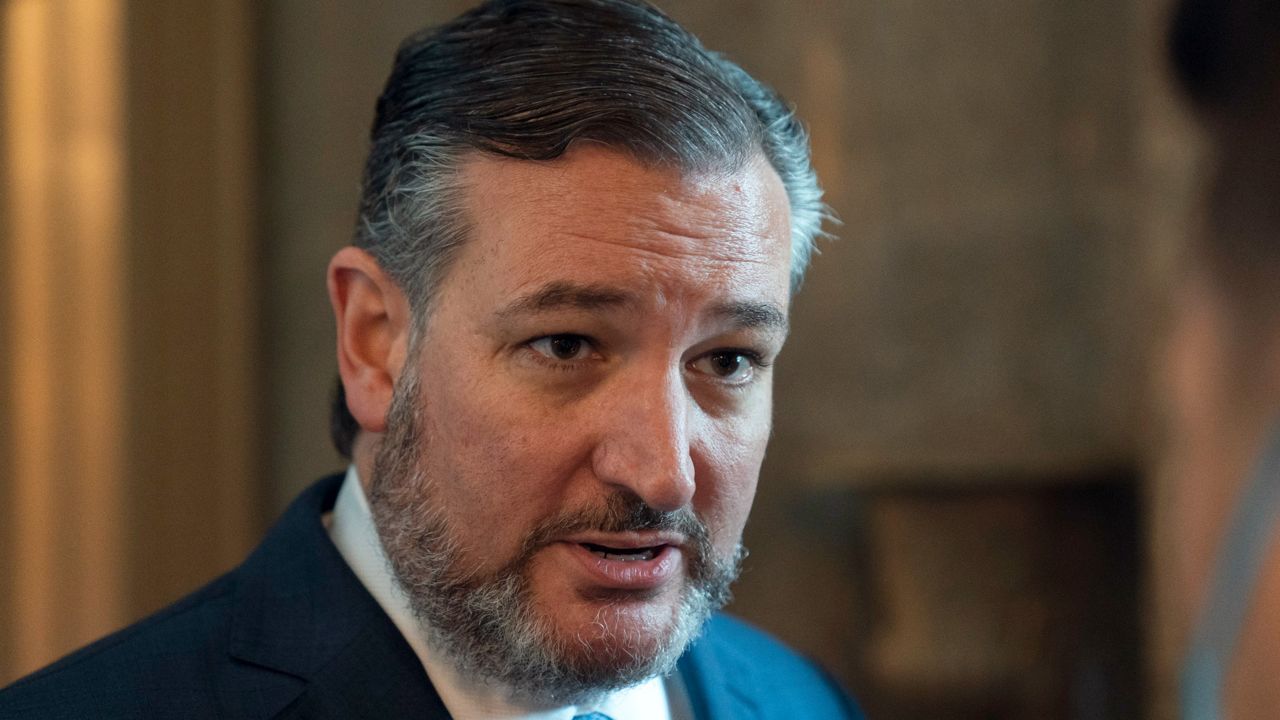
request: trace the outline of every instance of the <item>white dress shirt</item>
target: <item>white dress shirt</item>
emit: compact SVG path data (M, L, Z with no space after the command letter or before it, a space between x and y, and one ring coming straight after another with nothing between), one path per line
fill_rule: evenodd
M693 714L677 674L666 680L655 678L608 695L596 706L529 707L513 703L504 688L495 684L461 676L444 655L428 646L404 594L393 575L377 534L369 506L355 467L351 465L327 523L329 535L357 577L391 619L420 660L446 708L455 720L569 720L576 715L597 711L615 720L692 720Z

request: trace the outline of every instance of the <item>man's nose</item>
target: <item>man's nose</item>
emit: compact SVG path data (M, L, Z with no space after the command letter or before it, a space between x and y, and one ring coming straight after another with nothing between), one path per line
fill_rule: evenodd
M623 383L616 383L608 390L609 396L601 405L599 422L602 434L592 456L593 470L600 481L628 489L653 508L660 511L673 511L691 502L695 489L694 468L690 440L690 418L691 400L678 367L658 376L638 374Z

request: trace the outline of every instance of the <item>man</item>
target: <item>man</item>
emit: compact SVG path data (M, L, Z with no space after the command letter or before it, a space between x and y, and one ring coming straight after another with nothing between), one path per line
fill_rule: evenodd
M1184 0L1178 4L1171 35L1174 69L1206 132L1214 166L1206 190L1203 227L1192 242L1189 275L1178 298L1170 355L1173 434L1168 460L1176 515L1170 535L1178 540L1180 621L1190 629L1181 681L1182 716L1188 720L1274 718L1280 705L1280 654L1280 552L1276 547L1280 502L1280 134L1280 6L1269 0Z
M70 657L0 694L0 716L129 717L771 718L857 716L847 698L818 670L756 631L716 613L744 555L740 542L770 430L771 367L785 339L790 295L799 282L824 214L803 131L779 98L647 4L614 0L493 1L404 43L377 106L355 245L336 253L328 271L341 379L334 425L337 443L354 461L346 475L324 480L302 495L245 565L166 611Z

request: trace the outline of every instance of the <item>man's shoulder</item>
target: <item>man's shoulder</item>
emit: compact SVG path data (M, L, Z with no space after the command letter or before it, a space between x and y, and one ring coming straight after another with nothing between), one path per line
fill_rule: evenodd
M341 475L318 481L291 505L254 552L236 569L155 614L83 648L0 691L0 718L137 718L271 717L296 695L302 681L290 669L310 669L332 655L334 647L358 631L361 620L368 617L372 599L359 597L363 590L328 542L320 519L322 510L332 503ZM315 613L319 595L347 602L323 615ZM293 662L278 672L257 663L288 656ZM333 640L312 642L317 636Z
M702 637L695 643L684 663L686 682L702 686L689 688L696 695L706 695L711 702L730 703L739 702L753 706L756 713L765 718L808 717L841 718L862 718L861 713L837 682L818 665L765 632L740 619L721 613L709 620Z
M212 697L212 686L218 677L217 666L224 661L231 613L229 593L234 582L233 576L224 576L156 614L97 641L0 690L0 718L37 717L46 718L167 716L164 707L182 708L183 717L214 717L216 708L203 708L192 699Z
M708 622L700 642L715 644L725 650L767 665L775 665L779 663L784 667L794 667L798 669L813 668L812 662L767 632L740 618L726 613L717 613Z

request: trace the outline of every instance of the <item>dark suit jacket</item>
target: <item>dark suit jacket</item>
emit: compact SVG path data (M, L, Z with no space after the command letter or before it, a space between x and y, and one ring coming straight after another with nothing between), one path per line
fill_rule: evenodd
M337 552L320 520L333 505L342 479L340 475L323 479L300 496L243 565L160 613L104 639L0 691L0 718L335 718L449 718L414 652ZM763 634L729 617L717 616L678 664L699 719L860 718L846 696L820 670Z

